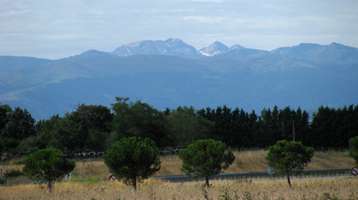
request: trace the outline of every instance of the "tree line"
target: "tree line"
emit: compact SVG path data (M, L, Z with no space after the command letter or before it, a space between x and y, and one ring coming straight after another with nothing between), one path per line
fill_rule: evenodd
M133 136L151 138L159 148L170 147L182 147L199 139L213 139L221 141L234 148L265 148L274 144L280 140L295 140L316 148L347 148L349 139L358 135L358 105L353 105L340 108L321 107L310 117L308 112L299 108L295 109L289 107L283 108L274 107L264 109L258 114L254 111L249 112L238 108L233 109L226 106L219 106L215 108L194 109L193 107L178 107L174 109L159 110L142 101L131 101L127 98L117 97L114 103L110 108L100 105L79 105L74 111L67 113L63 116L56 115L44 120L35 121L26 109L12 108L7 105L0 105L0 153L4 152L12 154L27 153L40 149L51 147L59 149L65 153L70 153L82 151L104 151L112 144L122 138Z

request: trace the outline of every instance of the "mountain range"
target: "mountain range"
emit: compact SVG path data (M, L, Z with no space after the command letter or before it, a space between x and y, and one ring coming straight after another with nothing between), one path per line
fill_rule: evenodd
M283 47L268 51L249 48L238 45L228 46L218 41L206 47L198 49L178 39L147 40L120 46L110 53L96 50L89 50L77 55L54 60L28 57L6 56L0 56L0 103L27 108L38 119L46 118L57 113L61 114L71 111L81 103L111 105L116 96L124 96L136 100L142 100L162 109L167 107L172 108L181 105L193 106L198 108L225 104L229 106L257 110L274 105L300 107L312 111L321 105L340 106L358 103L358 49L338 43L333 43L326 45L303 43L289 47Z

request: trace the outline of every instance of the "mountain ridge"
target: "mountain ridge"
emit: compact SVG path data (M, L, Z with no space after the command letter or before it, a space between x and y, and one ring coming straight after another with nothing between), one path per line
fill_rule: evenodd
M284 47L269 51L249 48L240 46L228 47L229 51L211 56L198 55L198 50L193 54L183 54L182 48L187 49L187 44L182 41L172 39L159 42L159 47L168 48L164 55L157 49L154 54L135 54L127 56L119 56L113 53L95 50L89 50L77 55L54 60L27 57L5 56L0 56L0 102L27 108L38 118L44 118L57 113L61 114L70 111L80 103L89 103L109 105L114 102L114 96L127 96L133 99L144 100L159 108L173 107L183 105L202 107L226 104L230 106L238 106L248 109L259 109L275 105L284 106L300 106L309 110L313 110L322 105L338 106L352 104L358 102L358 95L356 91L358 83L358 49L337 43L332 43L328 45L308 44L303 43L289 47ZM180 46L179 50L173 50L177 43ZM166 45L167 42L174 45Z

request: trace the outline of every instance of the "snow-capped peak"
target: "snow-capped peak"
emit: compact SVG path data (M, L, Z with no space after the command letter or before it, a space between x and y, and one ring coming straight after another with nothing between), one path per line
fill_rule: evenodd
M205 56L214 56L219 54L226 53L228 50L229 52L229 47L228 47L224 44L222 42L216 41L215 42L208 46L209 47L205 47L201 49L200 48L200 53Z
M232 50L242 49L246 48L240 45L237 44L232 46L231 45L230 50Z
M199 55L197 51L193 46L187 44L183 41L179 39L170 38L166 40L146 40L128 44L127 45L123 45L114 50L113 54L120 56L143 55L170 55L174 56L191 57Z

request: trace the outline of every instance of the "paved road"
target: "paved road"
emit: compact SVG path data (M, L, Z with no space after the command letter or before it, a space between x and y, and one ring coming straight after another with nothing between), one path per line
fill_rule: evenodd
M251 172L247 173L225 173L215 176L211 177L211 179L238 179L257 178L273 178L282 177L282 175L271 175L266 172ZM298 177L313 176L347 176L351 175L351 169L332 169L328 170L306 170L298 174L294 175L294 176ZM155 176L155 178L167 181L174 182L184 182L202 180L199 178L194 178L189 176L183 175L173 175L171 176Z

